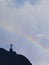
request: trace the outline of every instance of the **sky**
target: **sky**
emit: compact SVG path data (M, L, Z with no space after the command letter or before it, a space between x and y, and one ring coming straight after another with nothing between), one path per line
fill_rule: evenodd
M49 65L49 0L0 0L0 46L1 48L5 48L5 49L9 50L11 42L13 45L13 50L17 52L15 53L22 54L28 58L33 65Z

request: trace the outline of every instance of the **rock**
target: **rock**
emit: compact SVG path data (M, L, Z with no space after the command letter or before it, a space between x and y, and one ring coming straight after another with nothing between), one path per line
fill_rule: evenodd
M2 48L0 48L0 65L32 65L28 59L24 56L20 54L15 54L17 53L13 51L11 52L6 50Z

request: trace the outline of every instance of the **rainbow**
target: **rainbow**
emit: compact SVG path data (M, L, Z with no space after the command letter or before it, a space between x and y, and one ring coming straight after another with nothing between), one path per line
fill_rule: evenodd
M34 46L39 49L40 49L45 52L49 54L49 48L47 48L39 42L38 42L36 38L25 34L23 33L21 33L21 37L22 35L23 37L24 38L32 44L34 45L32 46ZM20 35L20 31L19 34L17 35ZM17 33L16 32L16 34L17 34Z
M22 30L21 29L21 33L20 30L16 29L15 31L15 27L11 24L7 23L6 24L4 23L0 23L0 28L3 28L10 32L14 32L14 33L18 34L18 35L23 37L32 44L39 49L41 49L49 53L49 48L45 48L40 42L38 42L36 38L28 35L24 34ZM8 25L8 26L7 27L7 25Z

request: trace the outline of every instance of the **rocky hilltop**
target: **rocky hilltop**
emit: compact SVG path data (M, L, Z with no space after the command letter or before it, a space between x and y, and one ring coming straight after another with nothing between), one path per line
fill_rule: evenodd
M18 54L12 50L12 46L9 51L6 50L2 48L0 48L0 65L32 65L28 59L24 56L20 54Z

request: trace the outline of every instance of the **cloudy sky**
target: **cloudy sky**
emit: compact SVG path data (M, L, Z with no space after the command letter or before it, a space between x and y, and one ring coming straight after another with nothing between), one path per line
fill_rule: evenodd
M49 65L49 0L0 0L0 47L4 48L8 50L9 50L11 42L13 45L13 50L17 52L19 55L19 53L25 55L30 61L33 65Z

